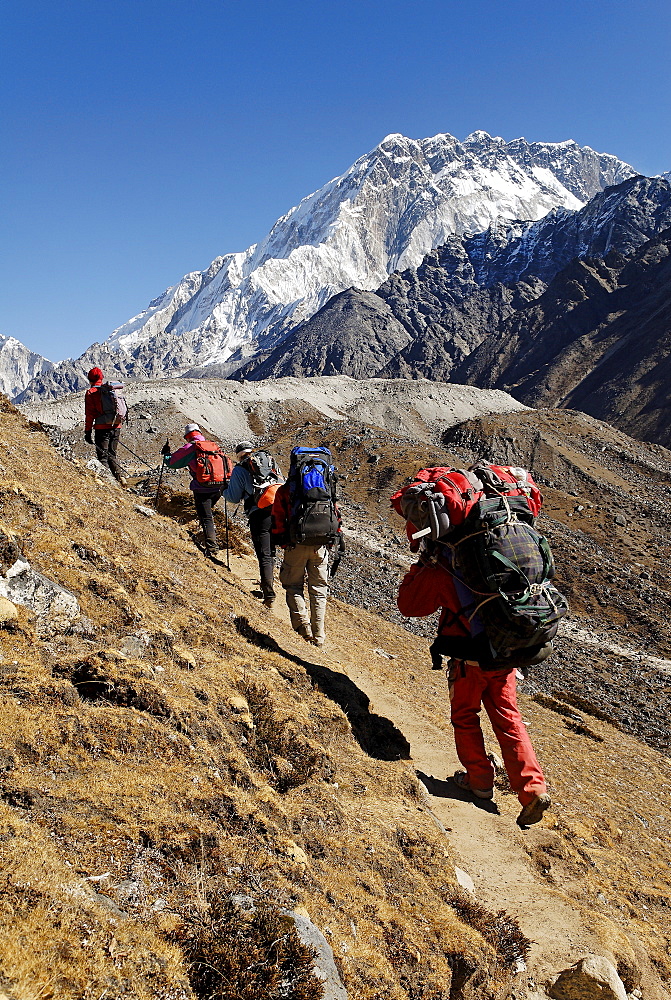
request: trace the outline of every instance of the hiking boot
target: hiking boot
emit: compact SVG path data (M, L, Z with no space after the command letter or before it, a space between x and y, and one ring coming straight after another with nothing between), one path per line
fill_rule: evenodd
M276 594L272 594L264 597L263 599L263 603L266 608L270 609L274 606L276 598Z
M312 642L318 649L322 649L324 646L324 642L325 642L324 638L312 638Z
M118 485L123 488L127 488L128 484L128 482L125 477L119 476L117 478Z
M542 793L535 796L533 800L523 808L518 816L516 821L519 826L529 826L539 822L545 812L551 805L551 799L549 793Z
M312 643L313 639L310 629L306 626L300 626L294 629L302 638L308 642Z
M494 795L494 787L486 789L477 789L472 787L466 773L462 771L456 771L452 779L460 790L471 793L478 798L483 799L492 799Z

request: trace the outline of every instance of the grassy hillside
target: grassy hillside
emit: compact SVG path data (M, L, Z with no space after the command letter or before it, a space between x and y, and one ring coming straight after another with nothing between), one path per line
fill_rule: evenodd
M232 573L203 560L189 535L188 509L174 499L152 518L137 509L139 498L97 479L95 473L58 455L43 432L5 403L0 414L0 553L5 571L19 550L37 571L75 594L84 617L68 632L52 632L24 607L0 626L1 891L0 984L10 998L230 998L319 997L322 990L284 912L308 915L327 937L351 999L408 1000L531 995L537 981L577 959L584 945L612 957L629 991L642 983L646 997L662 997L669 974L668 758L599 718L571 715L541 698L521 700L557 804L539 828L522 835L513 824L517 804L501 782L499 814L489 815L446 791L451 735L444 679L427 669L424 641L365 609L330 601L327 652L321 654L294 635L284 617L267 612L252 595L255 569L236 525ZM376 509L380 487L365 485L370 466L354 443L362 475L347 482L349 508ZM467 831L484 846L477 898L460 887L454 866L467 867ZM500 880L502 870L523 864L534 893L526 908ZM567 910L574 939L554 951L544 940L544 921ZM406 464L423 464L431 455L391 444ZM380 514L380 538L392 531ZM529 955L528 976L519 961Z

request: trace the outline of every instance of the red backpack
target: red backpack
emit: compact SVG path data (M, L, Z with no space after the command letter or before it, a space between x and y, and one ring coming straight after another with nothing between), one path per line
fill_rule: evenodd
M214 486L227 484L233 467L231 458L223 452L218 444L208 441L194 441L195 455L195 479L200 485Z
M483 480L491 478L496 491L508 497L524 497L532 516L537 517L542 505L542 495L529 473L524 469L515 467L483 464L472 470L438 467L423 469L416 474L412 482L404 486L390 498L391 504L398 514L406 519L406 529L413 551L417 551L420 538L430 535L433 540L441 538L452 528L462 525L474 507L484 497Z
M419 471L412 482L398 491L391 498L392 507L405 518L411 550L416 551L425 538L425 552L440 556L440 563L466 593L459 597L466 602L459 611L465 613L470 624L476 618L486 634L487 646L477 658L483 669L497 669L504 663L520 666L538 662L548 656L561 619L568 612L568 603L552 582L556 570L548 542L534 527L542 502L541 493L526 469L480 463L468 470L436 467ZM454 649L443 651L455 656Z

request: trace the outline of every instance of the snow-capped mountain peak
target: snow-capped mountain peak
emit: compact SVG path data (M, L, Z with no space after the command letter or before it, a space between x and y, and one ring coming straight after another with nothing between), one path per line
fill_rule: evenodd
M455 234L483 232L499 220L537 220L558 206L578 210L601 189L635 174L631 167L611 155L597 153L572 141L560 144L507 141L477 130L462 141L446 133L415 140L393 132L341 175L334 178L279 218L265 238L244 251L217 257L206 271L190 273L152 302L148 308L114 331L103 347L124 356L124 364L140 376L179 375L191 368L216 363L231 371L258 350L278 344L294 326L313 315L332 295L352 286L366 290L377 288L394 270L417 266L427 252Z

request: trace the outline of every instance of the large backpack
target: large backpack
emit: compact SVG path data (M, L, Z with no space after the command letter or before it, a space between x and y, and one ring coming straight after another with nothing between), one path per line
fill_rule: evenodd
M272 506L276 491L283 481L274 458L270 453L264 450L259 450L249 455L244 463L251 475L254 489L253 493L249 501L251 507L255 506L261 509Z
M195 468L194 477L200 485L215 487L227 483L232 470L232 462L229 456L222 451L219 445L213 442L196 440L194 444L195 456Z
M338 536L339 521L336 506L336 488L337 478L329 449L325 447L295 447L291 453L290 468L288 477L290 504L289 532L292 543L305 543L317 546L333 544Z
M128 420L128 408L124 393L124 384L119 381L109 381L99 385L99 396L101 409L100 422L117 426Z
M568 612L568 603L552 582L555 572L554 562L547 539L536 531L534 523L542 503L541 493L525 469L480 464L468 470L438 468L422 470L412 483L393 494L391 505L408 520L407 532L414 543L426 536L439 543L447 558L440 562L472 593L472 602L462 610L470 621L478 615L493 651L491 666L496 667L499 660L523 660L526 651L530 660L556 635L560 619Z

